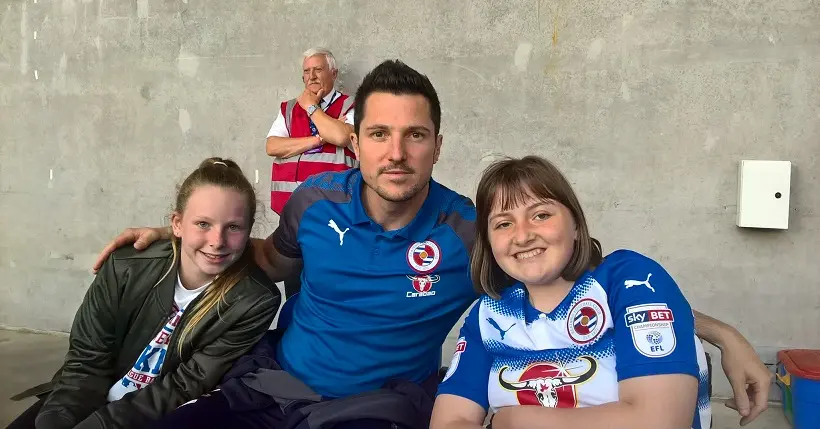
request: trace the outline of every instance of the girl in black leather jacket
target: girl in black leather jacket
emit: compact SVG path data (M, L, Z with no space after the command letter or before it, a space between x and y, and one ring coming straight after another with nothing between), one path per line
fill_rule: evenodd
M87 292L74 320L64 364L46 388L37 392L42 399L11 424L10 428L114 428L139 427L214 389L235 360L250 350L269 328L281 301L279 290L254 263L249 238L255 215L256 200L253 188L235 162L226 159L208 158L185 179L179 190L171 220L174 239L155 242L143 252L129 246L118 249L107 260Z

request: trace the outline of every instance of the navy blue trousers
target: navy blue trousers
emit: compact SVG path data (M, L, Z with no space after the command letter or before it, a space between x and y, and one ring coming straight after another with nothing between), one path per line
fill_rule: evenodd
M150 429L172 429L212 427L224 428L271 429L279 429L284 427L288 417L271 398L247 387L240 381L240 377L259 368L272 369L281 369L275 359L275 347L281 335L282 331L270 331L254 348L250 353L240 358L222 380L220 390L204 395L192 403L181 406L155 423ZM420 385L423 398L417 398L416 403L429 403L419 408L427 410L418 417L424 420L423 428L429 424L429 415L438 385L438 376L434 374ZM379 420L357 420L336 425L333 429L392 429L392 423Z
M152 429L206 428L207 427L231 429L280 429L285 421L285 417L278 406L273 406L257 410L238 411L231 410L227 399L222 392L217 391L197 400L196 402L180 407L155 424ZM391 424L383 421L372 421L360 420L358 421L337 425L336 429L391 429Z

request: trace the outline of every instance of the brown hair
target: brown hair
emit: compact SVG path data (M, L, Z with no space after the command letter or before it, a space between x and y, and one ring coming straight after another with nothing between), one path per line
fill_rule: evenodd
M560 274L566 280L576 280L585 270L593 268L602 262L602 251L600 242L590 236L584 213L577 197L568 181L552 163L538 156L528 156L519 159L509 158L494 162L485 169L479 182L476 195L476 235L471 257L471 275L475 289L480 293L485 293L498 300L501 291L515 281L505 273L494 259L489 240L489 216L499 194L502 198L501 209L508 210L524 202L530 195L539 200L553 200L567 207L575 220L577 231L577 238L570 261Z
M249 235L254 222L256 211L256 196L253 187L243 173L240 167L230 159L211 157L201 162L197 169L188 175L178 190L174 210L178 215L182 215L193 192L199 187L210 185L237 191L247 199L248 221L247 230ZM178 335L178 351L181 355L185 339L209 311L216 307L218 312L218 303L224 302L225 296L239 281L247 275L247 267L253 259L253 251L249 240L240 258L215 278L209 287L205 290L195 306L191 309L192 313L189 320ZM173 237L171 241L173 249L173 261L169 269L160 281L166 277L177 265L179 257L180 238Z

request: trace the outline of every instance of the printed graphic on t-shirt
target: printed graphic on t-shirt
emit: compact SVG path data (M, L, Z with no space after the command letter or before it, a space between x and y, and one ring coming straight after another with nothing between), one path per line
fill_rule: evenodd
M174 303L171 315L165 325L150 343L145 348L133 366L125 376L110 389L108 397L109 401L119 400L126 394L143 388L147 385L152 383L159 374L161 370L173 332L180 320L184 312Z

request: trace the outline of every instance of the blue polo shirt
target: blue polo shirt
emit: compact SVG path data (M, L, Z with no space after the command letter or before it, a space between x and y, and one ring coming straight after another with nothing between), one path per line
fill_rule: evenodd
M475 210L471 201L431 179L427 197L415 218L401 230L386 231L366 214L361 197L363 182L359 168L343 172L323 173L311 177L295 190L284 209L279 226L273 234L273 245L283 256L303 259L300 296L293 310L292 321L278 346L277 359L282 367L324 397L340 397L380 388L389 379L398 378L419 383L437 371L441 359L440 348L450 330L477 297L472 287L469 271L469 255L474 239Z

